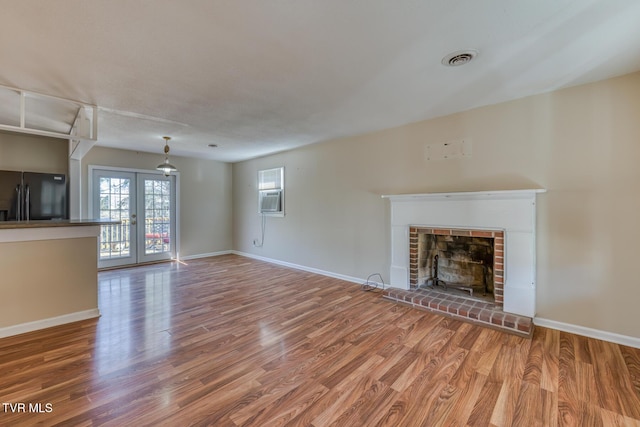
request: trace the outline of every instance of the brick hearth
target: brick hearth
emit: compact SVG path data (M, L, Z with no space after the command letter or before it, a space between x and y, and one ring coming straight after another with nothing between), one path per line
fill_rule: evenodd
M526 337L531 337L534 326L531 318L503 312L501 306L496 304L477 300L472 298L443 292L436 289L418 289L404 290L393 288L389 288L382 293L384 298L399 302L410 304L415 307L450 316L482 325L498 329Z
M533 323L531 318L503 312L504 291L504 230L482 230L409 226L409 290L389 289L384 292L385 298L404 303L408 303L417 308L423 309L469 321L526 337L530 337L533 330ZM494 249L493 278L493 302L483 301L459 292L437 288L426 288L418 286L418 269L419 265L418 242L419 234L431 234L449 236L458 236L488 238L493 240Z

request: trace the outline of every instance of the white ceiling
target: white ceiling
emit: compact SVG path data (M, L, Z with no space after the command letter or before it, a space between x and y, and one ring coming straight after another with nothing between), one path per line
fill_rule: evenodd
M98 145L161 153L163 145L162 135L173 136L170 153L233 162L343 136L360 134L640 70L640 1L634 0L234 0L136 0L0 0L0 84L99 105ZM468 47L480 51L476 59L464 67L449 68L439 62L447 53Z

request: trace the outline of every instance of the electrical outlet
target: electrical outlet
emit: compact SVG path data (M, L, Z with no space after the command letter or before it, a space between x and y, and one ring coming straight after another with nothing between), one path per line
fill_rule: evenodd
M259 242L259 241L258 239L254 239L253 241L253 245L256 246L258 246Z

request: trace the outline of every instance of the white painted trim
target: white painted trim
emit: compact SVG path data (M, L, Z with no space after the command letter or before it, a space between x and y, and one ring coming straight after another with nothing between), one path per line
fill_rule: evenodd
M575 334L601 340L636 348L640 348L640 338L633 337L614 333L590 328L582 326L570 324L537 317L533 319L535 325L545 327Z
M233 250L231 253L242 256L279 265L313 273L338 279L360 284L362 284L367 281L363 279L331 272L301 265L278 260L238 251Z
M96 114L97 106L93 104L88 104L75 100L48 95L3 85L0 86L2 88L17 92L20 97L20 105L15 107L9 104L9 108L17 108L20 122L19 126L3 124L0 124L0 129L25 134L30 134L65 139L73 139L93 142L97 141L97 123L95 123L97 116ZM93 109L94 133L87 135L72 135L73 131L78 129L73 125L70 133L42 130L28 126L26 122L26 100L27 96L30 98L42 98L52 100L59 103L71 104L81 110L89 109Z
M546 189L524 189L520 190L503 190L489 191L467 192L430 193L409 194L387 195L382 195L381 198L387 198L394 202L411 201L442 199L456 199L460 200L479 199L508 199L525 197L529 197L533 194L546 192Z
M0 243L50 240L67 239L91 237L98 237L100 230L100 225L91 225L83 226L79 225L77 226L39 227L33 228L26 228L6 229L0 230Z
M80 219L82 210L82 200L83 200L81 188L82 180L82 167L81 160L75 159L71 157L71 147L72 143L70 140L69 145L70 145L69 149L70 153L68 174L69 178L69 219Z
M3 338L52 327L74 322L100 317L100 312L98 308L87 310L63 315L31 322L24 323L7 327L0 328L0 338Z
M175 183L174 187L175 191L175 199L174 201L175 205L174 209L175 221L175 234L174 238L175 242L174 255L176 259L180 259L181 235L180 231L181 227L181 209L180 205L181 201L180 194L181 194L180 187L180 172L176 172L172 175L175 176Z
M229 250L224 250L226 251L222 251L207 253L191 255L186 256L179 259L181 261L197 259L225 255L234 253L233 251Z

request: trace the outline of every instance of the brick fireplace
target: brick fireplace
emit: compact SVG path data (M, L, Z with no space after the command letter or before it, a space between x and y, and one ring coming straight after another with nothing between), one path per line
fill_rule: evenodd
M391 201L391 255L389 275L390 286L385 292L386 298L460 318L526 335L532 332L532 319L535 315L536 265L535 255L536 195L545 191L541 189L391 195L383 196ZM457 294L445 292L438 286L423 287L424 282L433 274L433 263L429 265L430 259L441 252L432 248L442 244L434 236L456 241L465 238L491 240L493 253L491 262L488 253L479 257L460 258L448 247L441 248L442 263L437 262L443 273L450 275L442 281L475 288L483 282L485 272L492 275L487 284L493 291L495 301L482 300L468 294ZM475 265L475 272L461 274L457 271L443 271L456 263L465 263ZM424 236L431 236L431 248L424 249ZM427 252L426 258L420 258L420 252ZM461 242L456 242L458 250Z
M415 289L426 286L439 287L435 280L443 282L442 288L460 289L468 291L471 297L474 292L486 292L493 296L492 300L501 307L504 301L504 230L482 230L450 228L428 228L417 226L409 226L409 279L410 289ZM435 254L439 257L438 267L440 271L438 278L434 280L434 264Z

